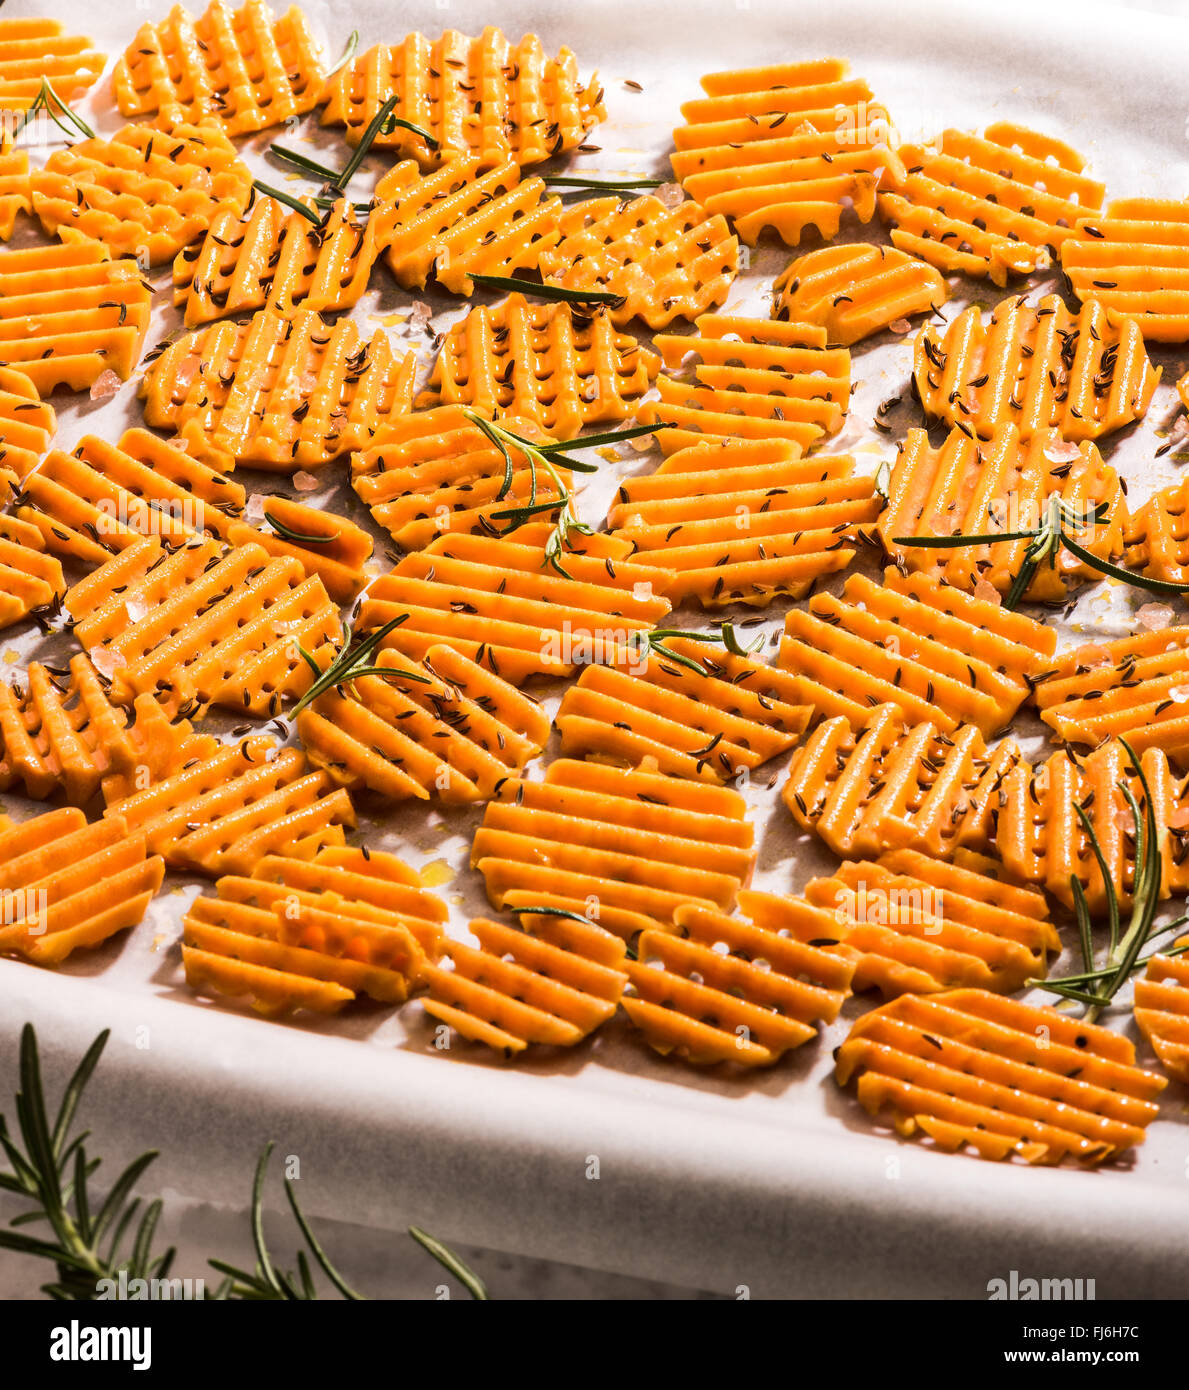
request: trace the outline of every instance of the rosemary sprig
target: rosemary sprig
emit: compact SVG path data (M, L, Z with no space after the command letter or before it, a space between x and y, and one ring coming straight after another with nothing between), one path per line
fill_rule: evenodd
M336 171L302 153L274 143L269 148L269 152L279 159L307 173L313 174L331 183L339 176Z
M107 1029L94 1040L66 1085L52 1125L43 1088L37 1038L32 1025L26 1023L21 1033L19 1051L19 1090L15 1101L21 1148L0 1114L0 1143L14 1171L0 1173L0 1188L31 1200L35 1207L11 1221L12 1227L44 1222L49 1226L45 1236L27 1235L11 1229L0 1229L0 1248L45 1259L56 1265L57 1279L41 1290L58 1301L95 1299L99 1280L118 1278L122 1269L130 1279L166 1278L175 1255L173 1247L154 1257L151 1244L163 1205L158 1199L144 1208L128 1255L121 1254L142 1202L131 1196L134 1185L158 1155L155 1149L141 1154L117 1177L99 1208L93 1205L87 1185L102 1161L88 1158L85 1145L89 1132L70 1134L81 1096L110 1037Z
M1083 807L1076 808L1101 875L1107 900L1109 940L1103 964L1094 965L1090 916L1083 888L1076 874L1070 877L1084 967L1083 971L1065 976L1029 980L1029 984L1086 1004L1085 1021L1094 1022L1103 1008L1108 1006L1125 981L1152 958L1139 955L1143 947L1182 924L1186 918L1154 928L1153 924L1159 901L1162 866L1153 798L1140 760L1126 738L1118 738L1132 762L1125 772L1138 778L1143 803L1142 808L1128 782L1121 777L1117 784L1131 811L1135 833L1135 846L1131 917L1123 931L1119 911L1120 888L1112 882L1097 835ZM1186 948L1173 948L1177 955Z
M405 612L358 641L354 640L351 627L345 624L343 646L329 666L323 671L315 658L300 643L296 643L297 651L314 673L315 680L286 717L293 722L301 712L332 688L345 686L350 691L354 681L368 675L375 675L383 678L409 680L419 683L433 684L428 676L394 667L373 665L369 659L384 637L408 619L409 615Z
M351 30L342 53L336 62L325 75L325 81L333 76L351 61L358 49L360 37L358 30Z
M406 129L421 137L429 148L436 149L439 143L429 132L411 122L392 114L398 98L395 94L385 101L365 130L352 156L345 167L332 181L332 186L340 192L344 190L363 162L376 138L381 134L388 134L398 127Z
M722 645L733 655L745 657L754 653L764 643L762 634L751 646L745 647L739 640L732 623L723 620L717 632L702 633L678 629L652 629L644 634L644 639L649 650L664 660L674 663L701 675L707 676L711 674L704 665L695 659L673 650L665 643L674 638L684 639L696 642Z
M331 543L338 538L337 533L318 535L309 535L298 532L284 525L266 509L263 517L280 537L291 542L304 545L322 545Z
M474 272L468 277L477 285L509 292L518 292L549 300L589 304L606 305L617 308L623 305L625 297L610 291L585 290L573 289L548 283L543 283L512 276L488 275Z
M451 1274L459 1280L476 1301L487 1301L489 1297L486 1287L481 1279L462 1260L458 1255L442 1242L418 1227L408 1227L408 1234L430 1254Z
M1043 516L1037 528L972 535L966 534L895 537L893 543L897 545L938 548L960 548L1025 540L1029 541L1020 567L1002 604L1007 609L1014 610L1023 599L1040 566L1045 563L1054 570L1059 552L1063 547L1089 568L1133 586L1167 595L1189 594L1189 584L1157 579L1121 568L1094 554L1072 538L1072 533L1079 532L1104 520L1110 506L1105 502L1098 503L1090 520L1085 520L1055 492L1047 499Z
M14 128L12 138L14 142L38 110L44 109L60 130L69 136L80 134L87 138L96 138L96 133L58 94L47 77L43 77L39 91ZM58 113L71 124L64 124Z
M317 227L321 227L321 219L316 212L299 199L283 191L266 184L259 180L253 180L253 186L257 191L286 205L303 216Z

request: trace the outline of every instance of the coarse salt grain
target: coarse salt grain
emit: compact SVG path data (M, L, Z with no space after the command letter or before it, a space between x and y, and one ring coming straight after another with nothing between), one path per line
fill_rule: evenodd
M1168 605L1156 603L1146 603L1137 610L1135 617L1138 626L1150 631L1156 631L1170 626L1175 615L1173 609Z
M306 493L317 490L320 486L318 479L308 471L300 470L293 474L292 480L294 488L299 492Z
M113 370L109 368L101 372L92 385L89 394L92 401L105 400L117 394L122 384L121 377Z

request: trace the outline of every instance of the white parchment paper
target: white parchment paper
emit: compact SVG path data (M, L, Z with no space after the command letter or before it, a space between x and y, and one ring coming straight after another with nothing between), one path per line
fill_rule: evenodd
M224 1201L265 1137L302 1158L310 1211L395 1230L413 1219L447 1238L751 1296L985 1296L987 1279L1008 1274L1096 1278L1098 1296L1184 1296L1189 1272L1189 1131L1184 1087L1170 1085L1160 1119L1132 1164L1100 1172L1033 1170L938 1154L885 1137L830 1079L830 1056L859 1007L770 1072L742 1079L655 1058L620 1019L574 1052L504 1064L465 1043L437 1054L421 1009L352 1011L333 1020L278 1024L196 998L183 985L177 941L186 902L209 886L172 875L139 929L50 973L0 960L0 1097L14 1090L16 1032L32 1018L58 1079L101 1026L114 1033L85 1118L112 1164L153 1142L163 1149L158 1180L192 1200ZM566 11L542 4L309 0L304 7L334 57L354 27L364 48L414 29L537 31L550 52L566 44L604 80L609 119L589 137L600 151L572 158L567 167L595 174L669 175L670 133L704 71L838 54L869 80L906 139L1015 119L1074 143L1113 196L1189 194L1189 110L1183 75L1189 25L1182 19L1075 6L1061 8L759 0L592 0ZM466 867L480 812L402 806L378 820L360 816L363 842L397 850L444 895L455 933L486 909L481 880ZM853 452L872 473L894 445L870 427L877 404L907 394L912 338L888 334L856 350L851 414L830 452ZM796 834L768 780L780 762L758 774L749 795L759 848L756 886L789 892L832 863L815 842ZM1189 350L1153 352L1165 375L1146 420L1103 446L1128 481L1132 505L1179 475L1176 454L1153 458L1176 408L1173 390ZM3 15L55 14L93 36L114 60L142 21L166 14L166 0L94 0L87 6L9 0ZM381 327L429 363L431 336L463 312L460 300L430 292L431 330L409 334L404 322L413 301L382 271L353 315L369 334ZM60 448L93 431L112 438L140 419L134 380L107 402L58 395ZM1129 632L1137 598L1107 583L1087 591L1061 634L1068 642ZM765 241L733 288L726 310L767 314L771 279L793 252ZM627 450L582 492L582 515L599 521L619 478L658 461ZM0 678L12 678L31 657L69 649L14 629L0 634ZM315 499L371 524L345 484L346 463L326 469ZM247 158L265 180L297 193L308 187L262 154L278 130L246 143ZM308 118L285 142L344 158L338 134ZM79 107L102 133L119 128L107 77ZM178 326L163 270L148 345ZM1035 757L1046 750L1037 723L1022 719L1017 734ZM898 435L921 419L907 403L884 416ZM849 240L885 239L878 223L846 230ZM278 478L242 472L245 485L273 489ZM384 160L370 159L358 186L361 197ZM23 816L40 808L7 796L4 809ZM973 296L987 308L1002 297L989 283ZM784 611L773 606L766 626L774 642ZM677 624L704 626L698 610L681 611ZM374 573L387 567L379 531ZM969 301L958 295L944 310L950 318ZM28 224L12 244L38 241Z

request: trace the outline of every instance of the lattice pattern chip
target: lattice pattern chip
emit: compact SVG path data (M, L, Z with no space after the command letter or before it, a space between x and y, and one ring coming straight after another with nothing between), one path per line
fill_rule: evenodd
M429 169L460 155L475 155L493 162L510 159L524 168L581 145L587 132L606 115L597 77L584 87L578 79L576 56L564 47L553 60L547 57L537 36L529 34L513 46L497 28L489 27L476 39L450 29L434 42L415 32L396 45L379 45L354 58L326 83L322 124L347 126L346 139L356 145L389 97L397 98L392 114L428 133L433 143L400 126L376 136L376 144L415 159Z
M48 448L57 427L56 415L51 405L42 402L32 382L24 372L8 367L0 367L0 473L7 473L16 479L22 478L38 461Z
M23 620L34 610L49 608L61 600L67 590L60 562L46 552L41 532L35 527L11 515L0 515L0 630Z
M321 99L325 73L320 51L302 11L294 5L277 21L263 0L249 0L236 12L221 0L215 0L197 21L178 4L162 22L143 24L113 71L113 90L121 113L131 117L155 116L158 124L184 122L219 125L228 135L243 135L288 121L292 117L311 110Z
M1015 124L1002 122L989 126L982 135L950 129L933 144L904 146L898 152L906 177L879 194L880 215L890 223L893 244L948 273L957 272L986 277L1005 288L1010 277L1049 267L1081 216L1101 207L1105 186L1084 174L1085 160L1068 145Z
M1153 954L1143 976L1135 980L1134 1011L1136 1023L1152 1047L1165 1070L1179 1081L1189 1082L1189 957L1162 953ZM1189 945L1189 937L1181 937L1174 945L1183 952Z
M1115 1031L1073 1019L1053 1008L1030 1006L973 988L926 996L905 995L859 1018L837 1054L835 1078L842 1087L854 1080L859 1101L872 1116L891 1109L894 1128L903 1137L924 1135L945 1152L970 1148L986 1160L1017 1156L1030 1163L1056 1163L1069 1156L1091 1165L1106 1161L1142 1142L1166 1080L1135 1065L1134 1045Z
M40 92L43 79L49 79L58 95L68 104L96 82L105 64L105 56L94 49L89 38L69 34L61 21L31 17L0 20L0 111L26 111Z

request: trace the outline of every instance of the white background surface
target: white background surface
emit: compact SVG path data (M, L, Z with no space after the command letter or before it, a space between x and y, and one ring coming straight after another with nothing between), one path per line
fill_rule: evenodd
M152 1143L163 1148L154 1182L175 1194L170 1217L190 1274L206 1252L242 1259L236 1239L255 1154L266 1137L302 1160L304 1206L345 1220L326 1239L360 1287L379 1293L433 1296L437 1268L391 1232L414 1220L445 1238L669 1282L655 1287L494 1255L475 1257L497 1296L659 1296L678 1285L751 1295L984 1296L987 1279L1008 1273L1097 1278L1099 1295L1184 1296L1187 1281L1189 1146L1184 1089L1170 1086L1164 1114L1132 1168L1096 1173L1024 1169L938 1155L879 1136L829 1078L829 1055L846 1023L759 1078L702 1076L652 1057L619 1022L575 1053L505 1067L472 1048L430 1057L419 1006L301 1026L275 1025L195 1002L180 982L175 940L182 897L165 895L129 941L77 959L59 976L0 961L0 1107L13 1090L12 1040L23 1019L36 1019L57 1076L104 1024L114 1033L85 1118L113 1165ZM1078 5L987 9L963 4L588 3L567 16L537 4L315 4L305 7L336 55L348 28L359 26L363 48L415 28L536 30L550 52L566 43L605 80L609 120L590 137L603 151L573 162L591 171L667 174L668 134L703 70L839 54L868 78L907 138L1000 118L1022 119L1081 148L1112 196L1189 194L1189 100L1184 96L1185 4L1150 4L1177 20ZM393 842L417 865L444 859L458 874L444 889L459 926L482 906L482 885L464 868L476 815L399 809ZM910 340L888 338L856 358L853 414L835 449L854 449L870 469L891 450L866 429L877 402L902 391L911 362ZM755 797L762 885L789 891L828 863L807 841L795 841L762 776ZM1166 380L1147 420L1113 455L1139 500L1177 465L1149 466L1185 354L1162 353ZM82 26L115 56L140 22L167 9L96 1ZM136 418L133 385L104 406L62 410L61 446ZM767 245L728 303L765 313L764 288L790 252ZM1126 601L1102 590L1082 601L1074 626L1127 631ZM410 303L383 275L356 315L372 329ZM102 131L118 127L106 81L83 108ZM0 1256L0 1293L19 1293L31 1280L28 1265ZM584 498L583 515L596 520L614 479L608 475ZM66 13L9 0L3 14ZM269 181L291 188L275 165L256 161ZM336 134L313 129L316 143L333 149ZM599 1179L587 1179L590 1156L599 1157Z

